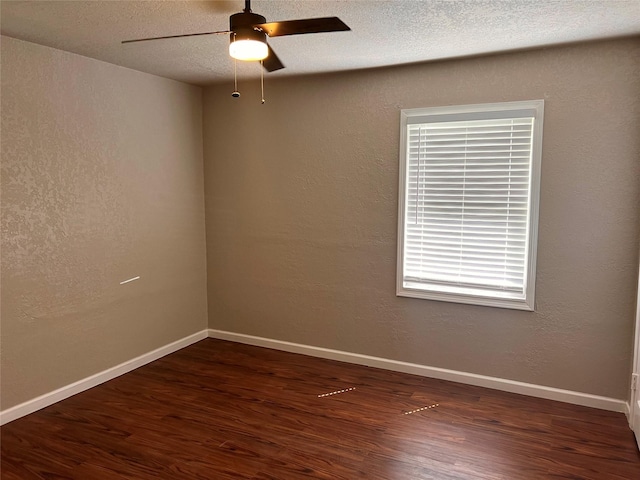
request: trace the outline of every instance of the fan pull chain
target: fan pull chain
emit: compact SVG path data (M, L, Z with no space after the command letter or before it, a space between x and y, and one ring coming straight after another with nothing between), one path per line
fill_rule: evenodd
M261 80L261 103L263 104L265 103L264 94L264 75L263 60L260 60Z
M234 58L234 90L232 93L232 97L236 98L240 97L240 94L237 88L237 60L238 59ZM234 32L234 42L235 40L236 35Z

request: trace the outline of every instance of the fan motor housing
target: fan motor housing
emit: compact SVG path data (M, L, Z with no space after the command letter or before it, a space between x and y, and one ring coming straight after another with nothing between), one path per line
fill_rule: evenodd
M237 33L239 31L250 30L254 30L254 26L260 24L266 23L266 18L258 14L253 13L249 12L242 12L231 15L229 20L230 24L230 30Z
M230 16L230 29L232 33L230 35L230 41L233 42L236 40L245 39L257 40L266 43L266 35L263 31L254 29L255 25L266 23L266 18L263 16L249 12L240 12Z

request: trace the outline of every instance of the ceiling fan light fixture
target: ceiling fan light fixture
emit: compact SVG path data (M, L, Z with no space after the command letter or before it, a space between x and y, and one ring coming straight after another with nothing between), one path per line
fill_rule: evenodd
M257 61L262 60L268 56L268 47L266 43L260 40L248 39L237 39L231 42L229 48L229 52L230 56L238 60L247 61Z

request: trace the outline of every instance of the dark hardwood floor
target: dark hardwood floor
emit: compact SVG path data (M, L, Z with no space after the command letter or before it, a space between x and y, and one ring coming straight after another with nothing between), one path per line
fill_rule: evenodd
M640 479L640 456L624 415L464 385L232 343L207 339L123 376L1 427L1 479L268 479L439 479L444 480L517 479Z

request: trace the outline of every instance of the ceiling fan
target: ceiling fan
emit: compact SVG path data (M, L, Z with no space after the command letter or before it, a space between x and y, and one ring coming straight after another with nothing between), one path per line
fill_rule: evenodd
M250 0L245 0L245 7L243 11L229 16L229 30L165 36L127 40L121 42L126 43L195 36L222 34L230 34L230 43L229 50L230 56L238 60L251 61L261 61L265 70L272 72L285 67L266 41L267 36L272 37L313 33L344 31L350 31L349 27L337 17L326 17L273 22L266 23L266 17L251 12Z

